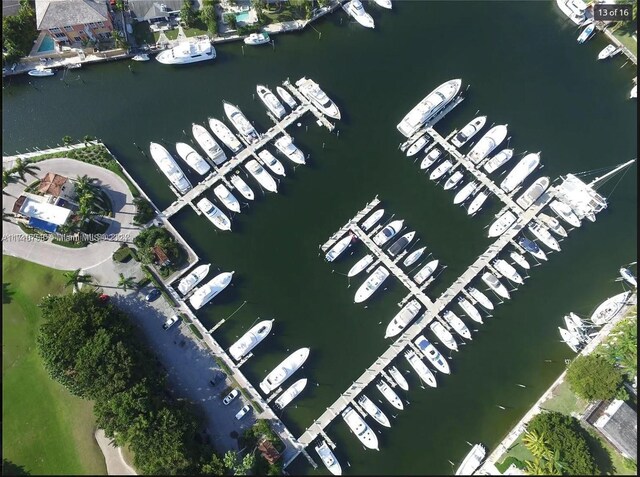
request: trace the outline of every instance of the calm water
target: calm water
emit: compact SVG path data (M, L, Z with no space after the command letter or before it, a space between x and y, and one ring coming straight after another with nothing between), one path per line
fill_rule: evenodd
M613 165L636 157L636 103L626 100L634 74L621 57L603 64L595 58L606 42L598 37L580 48L575 41L577 31L549 2L395 2L391 13L366 3L376 22L376 31L365 30L340 12L315 26L317 31L276 37L276 47L243 48L238 44L220 45L215 63L172 69L157 63L133 64L131 73L126 62L95 66L50 79L13 78L3 90L3 150L7 153L57 144L66 133L78 139L87 134L98 136L110 147L162 209L174 199L165 179L135 145L147 149L150 141L178 142L194 121L203 123L208 116L223 117L222 99L234 102L264 131L270 124L260 101L252 97L258 82L274 87L285 79L306 75L316 80L340 106L339 136L316 126L310 118L291 131L299 148L311 155L308 166L293 170L284 158L287 176L280 184L281 194L261 196L234 219L234 233L221 234L187 207L172 220L202 258L223 270L235 270L234 284L199 316L210 327L247 300L247 304L217 331L216 337L226 347L259 318L276 318L273 334L242 369L256 383L291 350L310 345L312 353L302 373L311 384L284 415L284 421L297 436L386 348L384 329L406 291L396 280L389 280L387 291L368 301L368 308L354 305L353 296L362 276L347 287L346 271L365 253L361 244L336 263L327 265L318 255L318 246L377 193L387 210L400 216L435 256L448 266L428 293L434 299L489 245L484 228L500 207L495 202L474 219L452 204L453 194L432 183L396 149L402 138L394 128L399 119L430 90L447 79L458 77L471 86L464 102L436 127L442 134L465 124L480 110L493 123L509 123L510 144L517 152L542 151L543 173L551 177ZM563 314L571 310L584 315L622 286L613 280L620 265L636 259L636 166L602 188L612 203L595 224L588 222L562 243L563 251L532 271L527 284L496 312L452 360L452 376L439 376L439 389L420 390L415 375L410 374L409 404L379 436L382 452L365 451L340 418L328 428L346 473L449 473L469 449L466 442L481 442L492 449L562 370L571 352L559 340L557 329ZM305 461L298 458L291 472L311 472ZM374 387L366 393L376 401L382 398ZM395 413L388 404L380 404L388 415ZM406 371L404 359L395 364Z

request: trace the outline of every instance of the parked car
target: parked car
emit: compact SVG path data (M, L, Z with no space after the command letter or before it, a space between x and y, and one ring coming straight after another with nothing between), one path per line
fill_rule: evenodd
M152 288L147 294L145 297L145 301L150 302L154 301L155 300L160 297L161 293L161 291L157 288Z
M240 394L238 390L237 389L233 389L223 400L223 404L226 405L227 405Z
M213 375L213 379L209 381L212 386L216 386L217 384L225 379L227 375L223 372L222 371L218 371Z
M243 418L249 411L251 409L249 405L245 405L235 416L237 420L239 420Z
M163 329L167 330L175 324L180 320L180 316L176 314L167 319L163 325Z

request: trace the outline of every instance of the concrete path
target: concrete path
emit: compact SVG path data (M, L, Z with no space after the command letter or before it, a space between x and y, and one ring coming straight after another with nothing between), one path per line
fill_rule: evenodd
M113 445L110 439L106 437L104 430L98 429L94 434L97 441L105 458L108 475L138 475L133 468L127 464L122 454L122 449Z

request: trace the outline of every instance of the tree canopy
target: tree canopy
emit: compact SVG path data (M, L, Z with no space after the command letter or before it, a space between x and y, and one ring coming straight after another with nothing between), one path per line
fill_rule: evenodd
M581 355L574 359L568 368L566 378L572 390L579 396L590 401L610 399L616 395L623 381L622 375L619 369L602 356L593 353L585 356Z
M618 323L611 332L606 343L599 347L600 353L609 363L620 367L621 371L631 379L637 375L637 312L633 312L632 316L626 318Z
M29 54L38 35L36 28L36 21L35 12L28 0L20 0L20 8L16 15L7 16L2 18L2 32L3 48L6 54L3 54L3 65L12 63Z

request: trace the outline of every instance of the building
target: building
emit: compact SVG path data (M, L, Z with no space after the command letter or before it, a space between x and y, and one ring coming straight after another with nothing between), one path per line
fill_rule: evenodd
M151 24L159 22L168 22L173 18L178 17L183 4L183 0L138 0L129 2L129 8L133 18L138 22L147 21ZM192 5L193 9L197 9L197 5Z
M623 401L616 399L609 403L607 401L600 403L586 420L591 424L625 457L636 461L637 457L637 412Z
M73 201L75 197L75 190L73 182L66 177L50 172L48 172L38 185L38 192L44 196L49 203L57 203L58 199L62 199L68 201Z
M46 31L58 43L69 45L81 43L85 41L106 41L111 39L114 26L106 0L36 0L35 4L36 18L36 26L39 31Z
M165 266L171 265L171 261L168 257L165 252L160 246L156 245L151 249L153 254L156 259L157 263L160 267Z
M264 437L262 437L258 444L258 449L262 455L269 464L273 464L282 456L276 449L271 442Z
M28 221L29 226L49 232L56 232L58 227L65 224L69 219L73 210L53 204L48 203L45 197L28 193L23 193L15 202L12 212L18 217Z

